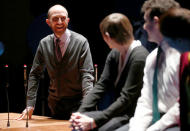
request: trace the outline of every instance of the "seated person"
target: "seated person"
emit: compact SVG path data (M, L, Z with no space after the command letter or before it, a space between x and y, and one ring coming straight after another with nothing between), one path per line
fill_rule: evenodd
M190 32L190 10L182 8L175 8L170 10L163 15L162 16L160 20L160 30L163 35L165 40L167 41L169 45L178 50L182 53L180 63L180 119L181 129L182 131L188 129L189 129L190 125L190 79L190 36L189 38Z
M99 80L95 86L83 100L82 104L77 112L72 114L70 120L73 129L86 130L84 131L95 129L101 131L110 131L116 129L122 125L128 122L129 118L133 116L136 105L137 98L139 97L143 82L143 72L146 58L149 52L141 45L140 41L134 39L132 26L129 20L125 15L118 13L114 13L107 16L101 21L100 25L100 29L103 38L107 45L112 49L108 56L106 60L104 69ZM112 90L114 95L114 101L105 109L101 111L97 111L96 108L97 103L103 98L104 94L111 90Z
M148 34L148 41L154 42L158 44L158 47L149 54L146 60L145 68L144 70L143 87L141 91L141 95L138 100L134 115L130 120L129 124L128 124L116 130L118 131L172 131L179 131L179 125L177 125L179 121L179 101L178 103L179 97L179 74L180 54L178 51L171 47L169 45L164 39L162 34L159 28L159 23L161 15L168 11L170 9L175 7L178 8L180 7L179 3L174 0L148 0L143 3L142 10L144 13L144 21L145 19L144 28Z

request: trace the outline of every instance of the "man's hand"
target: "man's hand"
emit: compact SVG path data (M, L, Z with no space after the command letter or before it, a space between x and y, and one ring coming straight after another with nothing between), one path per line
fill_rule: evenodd
M34 107L28 107L25 109L24 110L20 116L21 117L16 118L16 120L22 120L27 118L27 113L28 113L28 119L31 119L34 109ZM28 112L27 112L27 111L28 111Z
M88 131L96 127L96 125L93 118L91 118L85 115L78 112L77 113L73 113L71 116L70 120L72 129L77 130Z

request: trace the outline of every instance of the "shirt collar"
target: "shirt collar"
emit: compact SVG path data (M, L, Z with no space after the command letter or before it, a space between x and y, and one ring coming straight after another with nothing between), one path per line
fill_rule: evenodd
M130 53L135 47L140 46L141 46L141 42L138 40L134 40L130 46L129 47L128 52Z
M60 38L60 42L62 43L66 43L67 39L70 37L71 33L69 29L66 29L65 31ZM56 37L54 33L54 42L55 42L57 37Z
M141 46L141 42L138 40L133 40L133 41L129 47L127 52L126 53L125 59L124 63L125 63L123 67L125 66L126 62L127 62L130 55L134 48L139 47L137 46Z
M164 40L160 43L161 48L165 53L166 51L166 49L167 51L170 47L168 43Z

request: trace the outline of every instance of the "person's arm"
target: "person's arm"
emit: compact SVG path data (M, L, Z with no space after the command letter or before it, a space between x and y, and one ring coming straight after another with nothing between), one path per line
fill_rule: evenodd
M173 125L177 125L179 121L179 102L176 102L168 111L168 112L163 115L160 120L159 120L154 124L147 129L147 131L153 131L157 130L162 131L169 127Z
M35 107L36 100L37 96L37 92L39 84L40 79L42 74L44 70L45 65L44 62L44 58L42 52L42 48L41 43L40 43L37 50L34 58L33 63L29 76L28 84L27 99L27 107L32 106L30 107Z
M146 131L146 130L151 123L152 119L152 84L153 74L154 72L152 68L153 63L152 60L152 55L155 50L147 57L146 64L144 69L143 86L143 87L141 91L141 96L138 98L137 105L136 107L134 116L130 119L129 126L129 131L138 131L136 130L142 131Z
M133 109L134 111L133 106L136 102L136 100L141 89L142 84L142 80L143 74L142 76L141 70L143 73L143 69L144 65L143 62L141 63L136 63L132 64L132 68L130 70L129 75L131 75L131 78L127 80L125 85L120 93L120 97L105 110L99 113L101 114L95 116L91 116L94 118L97 125L100 125L105 122L105 121L110 119L110 118L118 116L125 113L126 112L134 112L132 111ZM134 74L138 74L138 76L136 75ZM129 115L131 115L130 113ZM130 108L131 106L131 109Z
M73 113L71 117L70 121L72 125L73 129L80 128L84 130L91 128L92 129L96 127L96 124L93 118L86 115L86 112L93 111L91 112L95 111L97 114L96 107L96 106L99 100L103 97L104 93L106 93L107 88L112 87L113 87L114 83L115 78L116 80L117 68L116 63L118 63L119 62L115 62L115 55L120 55L118 53L114 53L113 49L109 54L106 60L103 72L100 78L93 89L91 90L83 100L82 104L79 109L78 112L79 113ZM114 69L116 70L111 70ZM116 56L118 57L120 56Z
M94 70L92 58L90 49L89 44L87 40L85 40L81 51L80 59L79 63L80 61L79 65L82 82L82 86L83 96L86 96L88 93L93 87L94 78L93 73L94 75Z
M143 72L146 56L145 54L141 55L143 58L139 60L139 56L137 59L136 57L132 58L130 66L127 71L128 71L127 75L129 76L127 77L126 78L125 83L120 92L120 95L115 102L111 104L108 108L102 111L97 111L99 112L93 113L94 112L87 113L88 116L93 118L94 119L96 124L98 127L100 126L112 118L118 116L122 115L127 113L129 116L133 114L137 99L140 93L141 87L142 89L143 77ZM118 68L114 69L117 70L117 69Z
M41 44L39 44L37 51L34 58L32 68L29 75L28 85L27 98L27 105L23 112L22 113L18 118L15 119L20 120L21 120L25 118L28 112L29 118L30 119L31 119L34 109L36 101L37 93L38 86L41 75L44 69L44 61L42 53Z
M94 87L87 95L83 100L81 105L78 111L79 112L83 112L92 111L96 110L96 108L98 101L102 98L108 87L109 87L113 86L114 82L114 80L116 77L115 75L117 71L114 66L115 66L115 63L111 63L112 59L113 59L112 57L114 54L112 50L107 57L103 71L100 78L97 83L96 83ZM110 70L112 69L114 68L114 70Z

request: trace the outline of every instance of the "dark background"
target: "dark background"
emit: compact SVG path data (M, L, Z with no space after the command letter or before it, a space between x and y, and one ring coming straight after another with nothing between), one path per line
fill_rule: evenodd
M9 83L8 90L9 97L10 101L10 112L21 112L25 107L25 99L24 74L24 64L27 64L27 77L31 67L34 55L40 39L51 33L52 33L50 29L45 22L47 10L49 9L49 7L55 4L61 4L67 8L69 15L70 19L69 28L83 35L88 39L90 46L93 60L94 64L98 64L98 76L100 75L103 69L106 57L110 50L103 40L100 33L99 28L99 24L102 19L107 15L114 12L118 12L123 13L128 16L132 23L134 27L134 33L137 39L147 42L145 36L138 30L143 27L141 26L143 21L142 18L143 14L140 14L140 9L144 1L145 0L0 0L0 43L4 47L0 46L0 50L4 52L0 56L0 112L7 112L6 88L6 84ZM42 78L38 92L38 96L36 105L36 109L34 113L40 115L49 115L49 111L47 107L48 83L49 79L46 71ZM189 6L185 0L178 0L183 7L189 8ZM149 50L155 47L154 45L150 46ZM9 68L5 68L6 64L8 64Z

